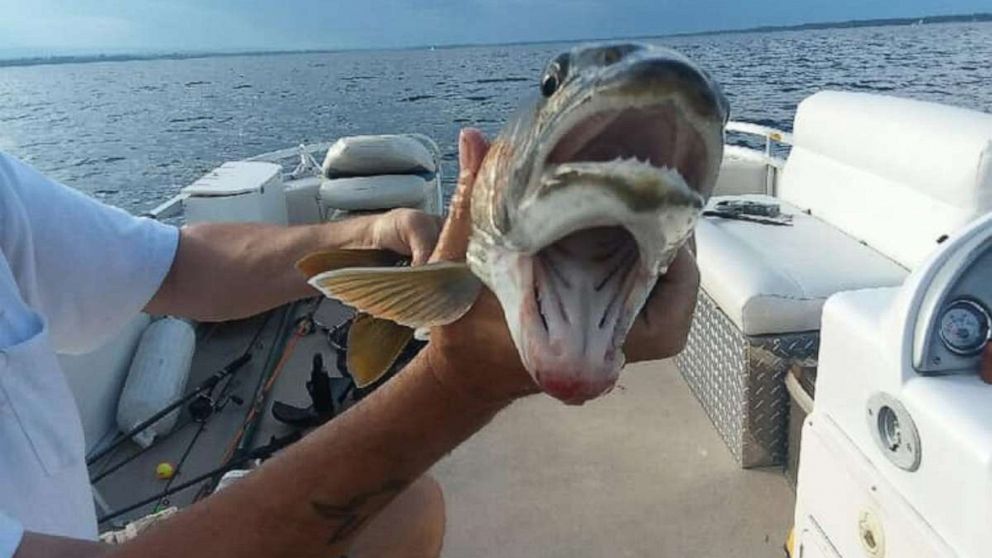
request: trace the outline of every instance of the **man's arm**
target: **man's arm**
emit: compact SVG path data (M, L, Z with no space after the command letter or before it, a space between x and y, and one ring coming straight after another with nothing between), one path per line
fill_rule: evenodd
M336 556L347 551L353 539L369 519L440 458L486 424L510 400L486 402L453 391L439 383L426 352L421 354L397 377L360 404L269 461L256 472L222 492L198 504L115 551L118 556L181 556L198 557Z
M26 532L13 558L55 558L59 557L86 558L94 558L105 555L114 547L98 542Z
M247 478L185 510L121 546L108 548L108 555L128 557L168 556L260 558L274 556L334 556L347 550L358 531L402 489L485 424L517 397L536 391L535 385L518 359L497 300L486 291L470 312L455 324L432 330L430 344L396 377L354 407L267 462ZM667 287L692 296L650 298L648 309L655 318L638 322L633 342L625 347L634 360L668 357L681 348L699 279L689 258L687 271L671 276ZM479 133L473 133L460 146L462 173L452 204L452 216L441 235L434 257L451 260L464 259L470 189L486 146ZM76 556L74 549L54 546L52 537L27 536L16 558ZM79 542L79 552L97 552L101 548Z
M420 263L428 257L436 241L439 228L438 218L414 210L400 209L380 215L359 217L343 221L319 225L284 227L270 225L224 223L191 225L182 229L175 259L159 290L145 308L148 313L178 315L202 321L221 321L246 317L316 293L294 267L296 261L313 252L338 248L383 248L410 255L415 263Z
M229 488L202 501L121 546L105 547L93 543L33 535L26 536L15 558L32 558L44 556L97 556L103 550L113 557L232 557L247 558L279 556L323 557L345 554L356 535L371 517L444 455L488 422L510 399L484 401L440 384L426 348L401 374L346 413L317 430Z

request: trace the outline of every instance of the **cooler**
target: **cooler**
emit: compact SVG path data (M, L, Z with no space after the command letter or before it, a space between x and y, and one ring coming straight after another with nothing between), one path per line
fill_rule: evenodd
M275 163L242 161L225 163L181 191L187 196L184 202L186 222L190 224L201 222L255 222L287 225L287 212L285 194L281 176L281 167Z

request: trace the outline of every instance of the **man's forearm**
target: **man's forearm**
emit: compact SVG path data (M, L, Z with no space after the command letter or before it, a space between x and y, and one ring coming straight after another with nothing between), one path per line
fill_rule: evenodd
M270 556L334 556L343 553L368 519L443 456L486 424L503 405L485 404L441 385L428 365L426 350L392 381L346 413L317 430L240 482L184 511L143 536L114 550L122 556L236 556L243 558Z
M63 557L82 558L95 558L103 556L111 551L113 547L104 543L93 541L26 532L13 558L59 558Z
M294 266L296 261L314 251L345 247L371 247L373 221L365 217L323 225L286 227L258 224L217 223L188 226L182 230L175 260L159 291L146 308L149 313L179 315L202 321L218 321L246 317L315 293ZM369 239L363 246L360 239Z

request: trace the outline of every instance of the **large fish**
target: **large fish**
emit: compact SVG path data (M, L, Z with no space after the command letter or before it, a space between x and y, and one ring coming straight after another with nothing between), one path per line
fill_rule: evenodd
M578 47L551 60L540 81L540 92L505 127L482 162L471 200L472 227L466 262L440 262L417 267L389 267L395 262L379 252L379 267L350 267L363 258L358 252L316 254L299 263L315 288L362 311L358 332L352 331L349 353L355 350L355 371L367 383L386 370L414 329L452 323L468 311L484 283L497 296L522 362L543 390L566 403L578 404L611 390L625 361L621 345L652 289L690 234L717 179L729 106L724 96L708 74L681 54L665 48L639 44L606 44Z

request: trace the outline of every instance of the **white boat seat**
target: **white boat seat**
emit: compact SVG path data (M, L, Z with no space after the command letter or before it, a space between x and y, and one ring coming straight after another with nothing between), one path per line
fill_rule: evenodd
M728 149L719 192L745 195L743 199L777 202L784 211L793 215L794 226L786 227L705 217L696 229L702 292L685 350L676 358L681 372L740 465L747 467L777 464L784 460L789 402L783 381L790 368L815 366L819 359L821 310L826 300L838 292L900 285L909 272L927 259L937 245L977 217L992 210L992 115L915 100L847 92L820 92L804 100L798 108L793 129L793 144L783 168L772 171L772 180L767 182L738 150Z
M941 240L992 209L992 114L916 100L857 93L827 91L813 95L799 104L794 127L794 142L775 195L812 213L913 270L931 254Z
M418 175L379 175L375 176L323 179L319 191L319 196L323 210L332 209L354 211L382 210L403 207L420 207L424 202L433 182Z
M352 136L339 139L328 149L322 167L323 175L329 177L356 176L368 176L386 174L432 173L437 170L434 156L424 143L410 135L375 135L373 136Z
M710 204L726 199L741 199L778 204L782 212L792 215L793 226L779 226L711 217L702 218L695 232L702 287L743 334L749 336L811 331L819 330L821 309L828 296L841 291L899 285L909 272L904 267L835 227L779 199L761 195L714 197Z

